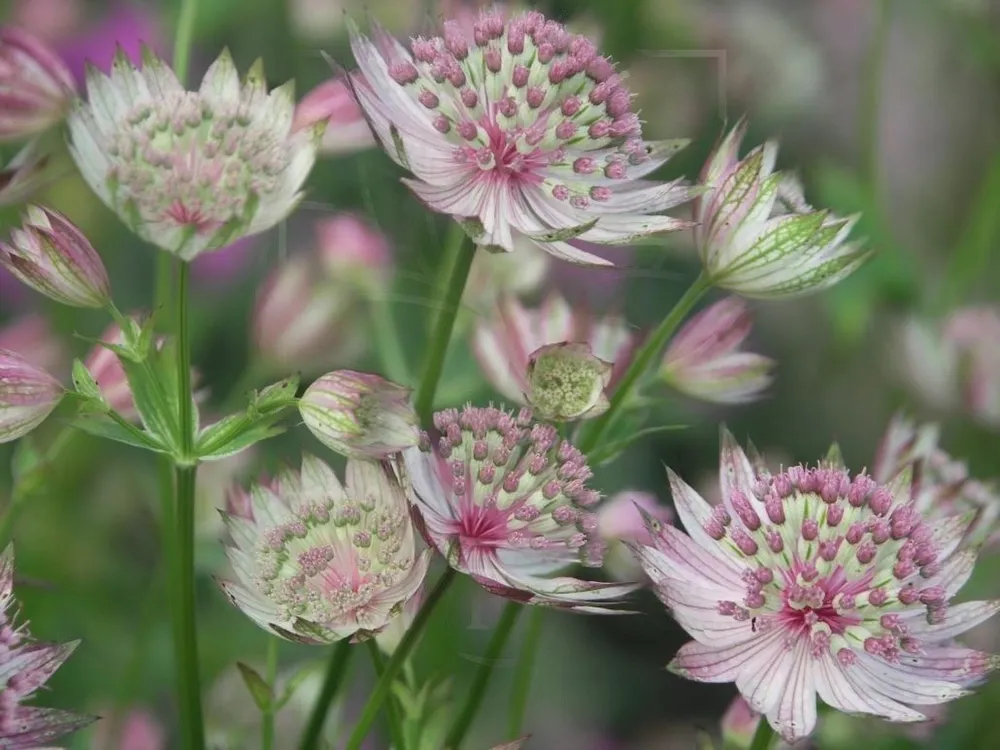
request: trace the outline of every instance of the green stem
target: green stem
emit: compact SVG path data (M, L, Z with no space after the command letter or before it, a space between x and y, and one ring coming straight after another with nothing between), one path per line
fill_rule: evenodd
M891 14L891 0L875 0L874 5L876 15L869 47L860 113L861 130L860 135L860 149L863 162L863 175L868 182L874 200L878 200L880 190L879 147L880 109L883 75L887 53Z
M339 642L333 649L328 667L320 693L313 707L307 726L300 743L300 750L317 750L320 746L320 741L328 712L345 677L350 658L353 653L350 642L346 639Z
M267 645L266 670L265 679L272 692L273 697L276 680L278 659L278 639L272 635L269 635ZM275 708L273 702L262 713L262 750L273 750L275 737Z
M482 661L470 687L462 710L452 725L444 745L451 750L459 750L471 726L486 692L490 680L519 616L524 608L522 604L511 601L506 604L498 624L488 645Z
M394 698L390 696L386 703L386 708L389 721L390 736L393 750L406 750L406 744L401 722ZM376 677L381 679L385 670L385 663L384 658L375 639L370 637L366 642Z
M195 19L197 14L197 0L181 0L181 5L175 37L175 42L173 54L173 71L183 86L187 78Z
M377 296L372 297L370 307L375 334L376 346L385 377L394 382L404 385L409 385L410 376L396 320L393 312L390 297L386 294L377 292Z
M756 730L753 737L749 750L768 750L775 735L775 732L765 717L761 716Z
M427 347L427 356L422 377L415 396L415 406L417 413L425 424L429 424L433 413L435 393L443 371L448 348L466 284L475 254L475 247L461 230L452 233L441 270L437 299L441 299L442 306L435 321Z
M531 613L521 649L515 669L508 718L508 739L514 741L521 737L528 698L530 693L532 674L541 634L543 619L543 611L542 607L535 607Z
M601 444L603 438L623 409L644 375L658 360L668 341L697 302L712 285L706 273L701 273L674 306L637 352L635 357L617 386L611 400L609 409L585 431L577 447L585 454L589 454Z
M394 680L426 626L434 609L455 577L455 571L449 567L444 572L435 586L428 595L413 621L387 663L381 677L370 695L359 720L345 746L345 750L359 750L373 723L382 704L389 695ZM301 750L312 750L304 746Z

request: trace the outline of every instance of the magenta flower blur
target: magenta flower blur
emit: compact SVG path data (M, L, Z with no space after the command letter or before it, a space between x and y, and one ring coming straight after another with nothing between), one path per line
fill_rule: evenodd
M72 76L59 56L40 40L22 29L0 25L0 142L25 139L46 130L62 120L66 115L75 92Z
M523 405L528 405L526 394L530 392L528 371L531 355L546 346L563 343L581 343L589 345L591 354L603 361L612 363L611 373L605 385L606 393L611 394L633 357L639 338L622 317L614 316L597 318L580 308L575 309L560 295L552 293L537 308L530 308L512 296L500 299L491 314L477 320L472 339L472 348L480 367L491 386L508 400Z
M467 406L462 410L446 410L434 414L434 424L441 437L434 450L427 435L420 446L402 453L411 500L423 534L456 571L465 573L491 593L529 603L602 613L635 586L587 581L558 574L578 562L594 568L602 565L605 546L597 531L597 517L591 509L599 502L599 493L585 485L591 474L583 455L567 441L559 439L554 426L534 422L530 410L524 409L516 416L500 409Z
M315 225L318 252L323 268L332 279L356 283L372 293L385 294L384 285L388 284L393 259L388 239L383 233L359 216L349 213L340 213L317 221Z
M0 350L0 443L10 442L30 432L43 422L55 408L61 399L64 391L60 383L48 373L12 351Z
M48 297L67 306L98 308L107 306L110 302L110 287L107 273L100 256L80 230L65 216L51 209L30 205L26 210L21 228L12 231L9 244L0 241L0 264L25 284Z
M356 95L383 148L393 160L415 176L404 181L430 209L455 217L478 245L511 253L519 236L527 237L549 253L570 262L601 265L610 263L572 244L570 240L624 245L651 234L681 229L689 223L656 214L687 200L693 194L686 186L642 181L676 151L680 144L643 142L639 118L632 110L632 97L610 59L600 55L592 42L533 10L506 20L498 12L483 12L469 37L455 20L445 22L442 37L413 39L409 50L376 27L374 44L351 24L352 49L361 71L350 76Z
M303 97L296 107L293 123L293 132L324 122L326 128L319 146L319 153L329 155L348 153L366 149L375 145L374 137L362 111L343 78L334 78L320 84Z
M36 642L29 633L25 622L17 624L13 591L13 548L9 546L0 556L0 747L11 750L41 750L51 741L82 728L93 721L92 717L80 716L62 710L29 706L25 705L71 654L78 643L48 644Z
M872 468L873 479L884 482L909 467L913 473L913 498L918 511L929 519L939 519L960 514L972 514L973 520L962 543L972 546L997 543L1000 539L1000 493L995 482L984 482L970 476L967 464L952 457L939 446L939 431L936 425L930 424L918 426L898 413L892 419L880 443Z
M682 648L668 668L686 678L708 682L734 682L753 710L765 714L772 727L790 743L810 735L816 725L816 697L839 711L876 715L895 721L920 721L926 717L912 706L934 705L958 698L999 664L995 656L958 646L952 639L1000 611L1000 602L950 603L972 572L976 551L958 548L973 518L967 514L929 522L919 513L911 493L909 471L882 485L863 473L853 477L832 458L814 468L795 466L775 475L753 465L730 434L723 433L720 475L723 503L713 508L671 471L669 477L677 512L688 534L649 519L654 544L633 546L659 597L694 640Z
M665 524L675 523L673 509L661 503L654 493L631 490L626 490L617 493L601 503L598 509L598 531L607 544L605 566L614 580L637 581L644 579L643 571L628 548L626 543L652 544L652 539L645 518L650 516Z
M679 391L694 398L714 403L731 404L743 403L756 399L772 382L771 371L776 363L768 357L740 350L741 346L751 332L752 318L747 304L738 297L728 297L714 304L696 315L681 328L668 347L660 369L660 376Z

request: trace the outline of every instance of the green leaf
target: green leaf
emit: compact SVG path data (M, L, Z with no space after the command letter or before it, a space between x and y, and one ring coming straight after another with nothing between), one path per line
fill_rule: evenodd
M260 711L265 712L269 712L272 707L274 698L272 689L258 672L251 667L241 662L237 662L237 666L244 681L255 703Z
M77 393L85 398L94 400L104 403L104 398L103 393L92 375L80 359L76 359L73 363L72 370L72 382Z
M116 352L127 378L137 411L147 431L156 438L159 443L169 448L175 453L180 450L179 407L176 348L172 341L167 341L160 347L148 346L143 332L136 348L128 347L124 353Z
M294 375L265 387L253 393L250 400L252 408L259 412L266 412L273 409L282 409L294 402L300 381L299 376Z
M105 415L90 413L81 413L72 422L73 426L89 434L146 450L161 453L170 453L169 449L157 441L156 437L137 428L130 430Z
M250 404L245 412L229 415L203 430L196 440L196 452L201 460L217 460L237 453L259 442L284 432L285 428L277 425L287 409L296 405L295 394L298 388L298 376L293 376L257 391L250 397Z
M623 431L616 431L616 434L625 436L613 438L593 451L589 458L591 465L595 466L609 463L618 457L629 447L640 440L651 435L667 432L687 429L689 425L664 425L642 429L627 429Z
M298 689L309 679L320 673L323 669L323 665L314 662L310 662L296 671L285 683L280 695L274 704L274 710L279 711L290 701Z

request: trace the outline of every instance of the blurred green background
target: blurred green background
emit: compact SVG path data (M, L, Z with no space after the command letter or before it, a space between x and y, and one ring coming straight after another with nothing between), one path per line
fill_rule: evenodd
M726 409L674 399L657 406L656 423L684 423L688 429L653 436L598 472L593 485L607 495L624 488L652 490L667 504L664 463L698 487L710 487L716 470L719 421L781 463L815 460L836 439L853 470L867 465L890 415L899 407L943 423L946 448L984 478L1000 473L1000 437L957 413L930 412L898 378L897 323L911 315L944 313L958 305L998 300L1000 269L993 259L1000 228L1000 3L983 0L552 0L531 4L594 36L630 74L648 137L692 139L662 175L694 177L725 124L746 113L752 118L747 147L774 136L781 141L780 165L800 173L812 204L865 215L858 229L878 252L867 266L833 291L801 301L757 305L752 349L778 360L777 382L762 402ZM169 729L173 710L171 649L159 551L155 465L146 455L80 435L17 524L15 535L23 612L38 639L83 642L37 703L102 714L147 708ZM535 737L527 747L603 750L694 747L699 729L717 735L719 718L736 691L731 685L701 685L672 676L662 668L687 638L649 593L637 596L635 616L600 618L547 612L526 725ZM244 374L254 361L250 335L255 289L286 256L315 249L315 220L346 209L362 213L389 237L395 262L394 289L384 289L411 365L418 363L428 314L434 309L433 274L446 224L420 207L384 154L374 151L320 160L308 183L308 202L280 230L260 236L196 273L194 358L207 394L206 413L217 413L250 383ZM229 47L242 71L262 56L270 85L294 78L301 95L332 75L321 51L350 66L343 14L371 15L402 36L432 29L457 4L400 0L201 0L196 24L192 69L197 78L223 47ZM235 660L262 663L267 636L221 597L211 578L225 570L216 515L226 480L273 470L308 449L335 461L304 429L294 429L239 462L205 471L200 479L200 633L210 726L255 725L255 712L232 673ZM117 40L133 48L140 37L168 54L177 7L172 1L4 0L4 21L26 26L74 59L108 60ZM611 272L552 268L548 282L578 301L625 313L637 328L659 321L699 269L687 237L674 237L625 254L627 268ZM151 308L155 251L132 237L76 175L68 174L37 199L68 213L98 248L110 270L117 304L123 311ZM1000 683L953 705L943 725L918 739L887 726L839 718L824 721L816 739L824 747L893 747L990 748L1000 746ZM450 677L458 696L469 679L501 606L464 580L439 610L415 662L420 675ZM99 315L59 307L0 279L0 327L32 312L46 315L67 352L82 357L106 323ZM440 404L491 398L463 335L453 346ZM498 671L469 747L486 748L501 736L519 632ZM985 558L964 597L1000 595L997 560ZM348 685L347 716L372 683L366 662L358 659ZM281 644L282 669L326 657L322 649ZM334 345L323 364L379 368L377 351L342 358ZM330 325L366 333L369 320L361 307L351 307ZM972 634L977 647L998 649L998 624L986 624ZM58 413L33 438L43 445L62 429ZM98 747L86 731L65 741L72 748ZM9 494L9 473L0 468L0 506ZM3 231L17 221L16 209L2 209ZM9 466L12 446L0 446L0 467ZM487 313L469 299L466 317ZM255 734L232 746L254 747Z

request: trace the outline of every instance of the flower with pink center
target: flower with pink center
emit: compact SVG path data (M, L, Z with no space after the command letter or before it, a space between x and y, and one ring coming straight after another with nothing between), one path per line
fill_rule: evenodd
M591 474L583 455L550 425L534 422L530 410L522 409L516 416L501 409L467 406L461 410L446 410L434 414L434 426L441 436L435 448L426 433L420 447L405 450L402 463L415 515L423 535L456 570L469 575L489 592L528 603L601 613L611 611L608 606L633 590L634 586L587 581L559 574L577 562L592 567L602 566L605 546L597 531L598 519L592 509L599 500L599 493L585 485Z
M323 82L303 97L296 107L292 128L293 132L312 127L317 123L324 123L326 128L319 146L319 153L326 155L343 154L363 150L375 145L371 130L357 102L351 93L345 80L338 77Z
M913 469L913 494L917 510L928 519L939 519L963 513L972 513L974 518L963 543L972 546L1000 543L1000 495L995 482L984 482L971 477L966 463L952 457L938 446L939 432L937 425L927 424L918 426L898 413L892 419L880 443L872 468L872 475L876 481L885 482L908 467Z
M352 48L361 72L350 75L354 92L383 148L393 160L414 176L403 181L433 210L455 217L477 245L511 253L518 237L526 237L551 254L574 263L609 265L607 261L573 244L571 240L617 245L689 226L688 222L657 214L691 198L692 190L678 182L663 184L642 179L663 164L683 144L644 142L632 97L612 62L589 40L532 10L506 20L499 12L484 11L468 35L456 20L445 21L442 37L415 37L408 49L377 27L372 42L351 25Z
M220 584L231 601L263 629L296 642L323 644L345 639L364 640L383 630L422 586L430 559L430 550L420 551L403 489L381 464L354 459L347 461L345 487L330 467L314 457L305 456L299 472L287 472L268 484L258 484L246 492L237 490L227 502L226 525L232 542L226 549L238 581Z
M0 350L0 443L11 442L30 432L43 422L55 408L65 392L58 380L20 355L12 351Z
M65 118L75 93L75 86L71 74L60 57L38 38L21 29L9 26L0 26L0 142L25 139L46 130Z
M731 404L745 403L756 399L772 382L771 371L775 364L773 360L761 355L740 350L741 346L751 332L752 320L747 304L738 297L728 297L700 312L684 325L670 343L660 368L660 376L679 391L694 398L714 403Z
M110 304L110 286L106 270L100 257L83 233L65 216L51 209L29 205L24 215L21 228L12 231L9 244L0 241L0 264L25 284L59 303L75 307L101 308Z
M774 171L778 144L769 142L753 150L741 160L738 151L748 125L744 119L735 127L718 146L703 169L700 181L705 188L695 202L695 241L706 273L714 285L745 297L758 298L787 298L814 293L837 283L859 268L869 255L859 242L847 242L858 216L842 219L825 210L816 210L805 202L801 186L794 177Z
M605 385L605 393L610 395L630 363L640 338L628 326L624 319L616 316L597 318L580 309L573 309L563 297L553 292L536 308L529 308L513 297L506 297L499 300L490 316L478 319L473 332L472 348L482 370L491 386L508 400L523 405L528 405L526 394L530 392L528 373L531 355L546 346L563 343L588 344L592 355L603 361L612 363L611 373Z
M117 55L109 77L91 67L88 73L89 103L77 103L69 120L71 153L87 183L133 232L145 240L186 260L270 228L289 215L301 198L301 188L312 167L323 125L292 133L294 95L290 83L268 92L261 63L252 67L242 85L229 52L223 52L205 74L199 91L186 91L169 68L149 50L144 51L142 68L137 68L122 54Z
M688 534L649 518L653 544L632 547L663 603L694 640L681 648L669 668L685 678L708 682L734 682L752 709L765 714L772 727L789 743L809 736L816 724L816 696L839 711L876 715L895 721L920 721L926 717L912 706L939 704L968 694L967 688L998 666L997 657L955 645L954 638L1000 611L1000 602L950 603L972 573L976 552L959 546L972 520L970 514L929 521L922 516L913 500L909 471L882 485L864 473L853 477L832 458L815 467L795 466L775 475L752 463L728 432L723 433L720 475L723 503L713 508L673 472L669 473L676 510Z
M39 643L32 638L25 622L17 624L13 591L13 548L9 546L0 556L0 747L12 750L40 750L51 741L82 728L93 721L93 717L81 716L57 709L43 708L25 705L73 652L79 642L56 644Z

